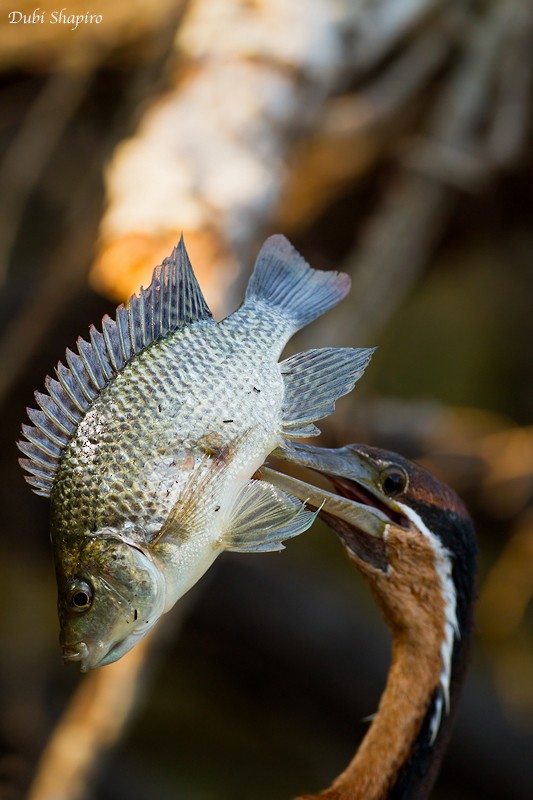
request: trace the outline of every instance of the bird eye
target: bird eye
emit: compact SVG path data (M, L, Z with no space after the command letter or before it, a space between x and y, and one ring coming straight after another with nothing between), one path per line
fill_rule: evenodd
M398 496L404 492L408 483L408 476L404 470L396 466L392 466L384 469L381 475L382 486L385 493L390 497Z
M84 581L74 581L70 588L69 596L71 608L78 612L83 612L89 609L92 604L93 594L92 588Z

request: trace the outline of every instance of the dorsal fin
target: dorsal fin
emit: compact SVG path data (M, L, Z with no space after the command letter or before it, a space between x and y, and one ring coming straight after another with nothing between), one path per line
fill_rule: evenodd
M57 380L46 376L45 383L48 394L35 393L36 400L41 410L28 409L28 414L34 426L23 425L22 430L25 437L17 446L28 457L20 460L21 465L30 475L25 476L37 494L49 496L55 477L61 455L91 404L101 391L130 360L152 344L185 325L202 320L213 320L198 284L181 236L179 244L154 272L150 286L131 298L128 310L122 305L117 308L115 321L106 315L102 321L102 332L91 326L89 332L89 341L79 338L77 342L78 355L67 349L66 354L67 367L60 362L56 369Z

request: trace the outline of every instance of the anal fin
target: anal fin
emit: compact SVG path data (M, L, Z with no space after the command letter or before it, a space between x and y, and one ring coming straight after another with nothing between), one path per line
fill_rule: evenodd
M284 549L282 542L303 532L311 526L318 512L309 511L301 501L270 484L259 480L251 480L243 489L228 515L221 542L226 550L240 552L262 552L275 551Z
M351 391L368 364L374 350L370 348L324 348L306 351L293 356L280 363L280 367L285 386L282 430L287 438L315 436L321 432L312 423L332 413L337 399Z

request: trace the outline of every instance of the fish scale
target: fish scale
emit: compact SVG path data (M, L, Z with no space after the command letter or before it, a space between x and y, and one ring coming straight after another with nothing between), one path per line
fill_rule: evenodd
M332 412L337 398L350 391L365 369L372 350L324 347L277 362L290 335L336 304L350 290L347 275L312 270L283 236L270 237L261 250L241 308L219 324L214 321L195 278L183 241L155 272L150 286L131 299L128 309L118 306L115 319L104 317L101 332L91 325L88 341L78 339L77 354L67 349L66 360L45 383L48 394L35 393L39 409L28 409L33 426L23 426L22 464L36 493L51 497L51 533L57 575L63 659L81 662L82 670L110 663L128 651L158 620L196 582L222 551L263 552L283 549L283 541L307 530L316 516L299 499L254 476L271 451L298 437L318 434L314 422Z
M142 353L131 372L119 375L96 400L66 450L58 473L54 490L54 517L57 521L56 535L63 535L63 518L68 517L69 524L65 534L72 538L86 532L87 518L78 518L80 531L72 529L73 514L67 507L79 503L76 491L70 493L66 503L61 491L64 484L71 487L71 475L79 472L83 477L79 488L98 510L97 527L116 525L121 516L128 518L132 515L125 498L134 506L135 517L142 524L162 524L177 498L175 493L161 497L158 485L150 485L143 477L160 448L173 452L176 441L185 441L190 451L198 447L198 440L216 431L217 447L231 446L236 429L254 428L257 432L250 444L253 450L273 450L277 442L268 447L267 437L271 439L274 421L279 412L282 396L282 383L276 361L272 359L270 378L280 385L276 404L273 391L266 402L253 389L254 382L260 382L259 370L246 368L249 362L243 347L240 356L234 352L226 356L224 370L220 366L220 346L214 335L206 348L203 338L195 345L186 337L178 336L167 342L157 351L147 350ZM112 491L100 479L100 463L112 475L121 475L121 484ZM178 374L171 365L196 356L196 348L201 353L200 370L185 362ZM157 376L164 391L152 391ZM189 395L181 401L175 386ZM222 421L232 417L231 430ZM221 393L230 381L231 393ZM213 393L206 395L204 385L209 386ZM200 383L196 378L200 371L204 380ZM164 412L153 413L160 404ZM97 450L90 444L94 440Z

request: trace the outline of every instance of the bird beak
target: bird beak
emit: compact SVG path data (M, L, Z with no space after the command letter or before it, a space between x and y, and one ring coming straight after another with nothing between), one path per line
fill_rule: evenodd
M266 467L260 469L265 479L310 505L320 508L320 515L339 535L350 552L381 569L386 569L385 554L382 546L387 528L391 523L401 527L409 527L409 522L400 506L384 494L379 481L379 470L370 457L355 445L334 449L322 448L317 446L292 444L290 448L275 452L275 456L300 466L308 468L326 477L332 485L332 492Z

